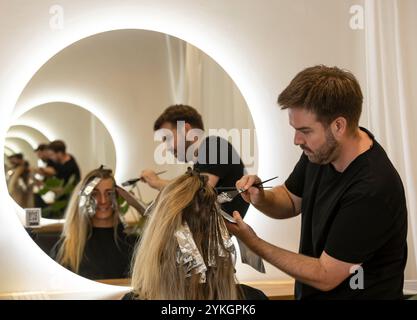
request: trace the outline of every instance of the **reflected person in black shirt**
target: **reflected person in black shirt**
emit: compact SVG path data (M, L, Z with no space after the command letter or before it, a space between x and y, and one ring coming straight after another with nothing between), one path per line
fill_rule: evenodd
M290 124L295 130L294 143L304 151L294 169L284 184L267 191L252 186L261 180L255 176L245 176L235 185L248 191L243 194L244 199L272 218L285 219L301 215L301 236L298 254L282 249L263 240L235 213L237 225L227 224L230 231L238 237L260 256L296 280L295 295L297 299L403 299L404 271L407 259L407 212L405 194L401 178L382 147L368 130L359 127L363 98L359 84L350 72L334 67L320 66L306 68L296 76L278 98L278 103L288 111Z
M201 115L193 107L186 105L179 104L168 107L157 119L154 124L154 132L160 133L168 148L179 161L188 162L193 161L195 169L208 176L208 183L213 187L219 188L224 187L233 187L238 179L240 179L245 173L245 167L239 154L230 142L223 138L215 136L204 137L204 125ZM156 189L160 190L170 181L162 179L152 170L143 170L140 175L147 184ZM249 206L239 195L230 202L222 204L222 209L231 215L235 209L240 212L243 218L246 213Z
M66 145L64 141L60 140L54 140L49 145L41 144L35 151L37 155L46 165L46 166L38 168L33 171L47 178L55 177L63 182L63 190L67 190L71 191L77 184L80 180L81 175L79 167L73 155L66 152ZM66 204L69 200L71 196L71 192L67 192L63 194L57 192L55 202L61 202L65 205L54 215L54 218L62 218L66 209ZM36 201L38 207L45 207L47 206L41 197L37 194Z
M103 279L109 279L126 278L128 275L131 258L137 237L125 233L119 218L119 209L116 198L116 184L111 170L100 167L87 175L82 183L76 188L67 210L63 232L60 240L52 250L51 255L55 260L72 271L87 278L96 280Z
M76 160L73 155L66 152L66 144L61 140L54 140L49 145L49 149L51 152L51 157L54 163L52 167L56 170L54 175L59 179L63 179L65 185L69 181L72 176L74 177L74 184L77 184L80 180L80 170Z

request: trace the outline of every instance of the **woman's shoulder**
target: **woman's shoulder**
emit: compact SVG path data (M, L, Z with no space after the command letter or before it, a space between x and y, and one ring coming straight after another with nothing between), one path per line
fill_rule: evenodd
M121 300L139 300L138 298L133 291L131 292L130 292L124 295Z
M247 300L269 300L267 296L260 290L243 284L239 284L239 285L243 292L244 298Z

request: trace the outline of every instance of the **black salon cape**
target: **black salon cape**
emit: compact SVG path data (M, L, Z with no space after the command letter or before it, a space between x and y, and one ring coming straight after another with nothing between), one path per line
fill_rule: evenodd
M130 270L130 265L135 245L138 240L137 236L128 235L124 233L122 224L118 224L117 231L117 244L114 239L114 228L92 228L92 234L87 240L84 253L83 258L80 264L79 275L92 280L109 279L113 279L128 278ZM51 256L54 260L61 242L58 242L51 251Z

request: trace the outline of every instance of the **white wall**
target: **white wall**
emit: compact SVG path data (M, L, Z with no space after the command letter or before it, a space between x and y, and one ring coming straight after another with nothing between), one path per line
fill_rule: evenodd
M288 125L286 112L279 111L275 102L278 94L295 74L305 67L320 63L348 68L357 76L361 84L365 86L365 74L364 37L363 30L352 30L349 26L351 4L364 4L360 1L309 0L253 1L249 0L209 1L164 0L144 1L86 1L76 0L64 2L65 22L63 30L51 30L49 26L49 8L56 1L3 1L7 6L0 14L0 42L2 46L0 53L0 83L3 94L0 98L3 116L0 120L2 132L7 128L7 124L13 112L20 112L21 106L14 108L20 94L28 81L42 65L62 49L78 40L100 32L117 29L138 28L150 29L168 33L183 39L206 52L226 70L239 87L251 110L259 141L259 175L264 176L279 175L282 183L293 167L301 151L292 145L292 131ZM93 284L72 276L46 259L19 227L17 221L11 213L12 209L8 201L2 201L0 220L1 256L0 291L48 290L94 288ZM135 173L130 149L120 144L127 140L139 144L131 132L136 123L121 115L121 109L108 109L108 103L114 96L98 96L93 100L75 92L69 98L76 100L82 105L94 108L97 115L107 126L115 139L120 176L127 177ZM298 247L299 221L295 219L288 221L273 221L251 210L246 219L261 237L279 246L296 251ZM261 275L242 265L238 265L238 277L242 280L269 279L281 279L287 276L267 265L267 275ZM24 270L28 264L32 265L30 277ZM111 121L116 118L124 121L123 125ZM45 281L48 273L55 281ZM152 94L150 98L159 99L158 95ZM103 81L110 81L103 75Z

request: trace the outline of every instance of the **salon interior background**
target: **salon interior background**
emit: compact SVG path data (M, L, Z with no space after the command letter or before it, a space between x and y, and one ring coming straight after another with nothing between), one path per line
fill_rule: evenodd
M385 148L398 170L406 187L409 213L409 256L406 272L406 280L417 279L416 261L417 217L417 173L414 165L417 161L416 130L413 124L417 119L416 111L411 107L417 104L417 92L411 88L417 79L417 41L414 35L417 30L417 2L410 0L367 1L297 0L265 1L261 3L249 0L211 1L119 1L22 1L0 0L0 65L1 149L5 144L6 132L17 117L33 107L56 102L71 104L88 110L103 122L114 142L116 151L117 177L126 178L136 174L145 164L139 151L143 142L137 134L137 121L150 110L133 107L136 101L124 101L123 107L116 103L121 94L117 87L94 90L93 80L82 89L70 84L74 78L71 70L61 70L67 85L59 85L59 80L21 97L23 90L43 65L63 49L82 39L108 31L130 29L145 29L166 33L184 40L200 49L216 61L228 74L240 90L251 112L251 117L235 114L229 110L211 110L210 124L227 117L251 124L252 119L257 132L258 146L258 160L256 165L260 176L279 175L282 183L301 152L292 143L293 132L288 123L286 112L280 112L275 103L277 95L294 75L304 67L321 63L350 69L359 79L365 95L364 109L361 124L370 129ZM0 172L0 267L0 293L32 291L51 292L63 292L62 297L71 297L75 291L77 297L98 298L117 297L124 289L95 283L74 275L54 263L27 236L16 214L19 210L8 196L3 171ZM295 252L298 246L299 220L273 222L251 209L247 216L248 221L263 238ZM261 275L238 263L238 277L242 280L266 280L285 279L285 275L267 265L267 275ZM168 104L178 98L178 88L173 89L169 98L148 91L147 98L154 103ZM62 7L64 20L62 26L51 20L58 9ZM119 83L123 89L129 83ZM51 130L52 137L60 134ZM58 117L61 109L55 108Z

